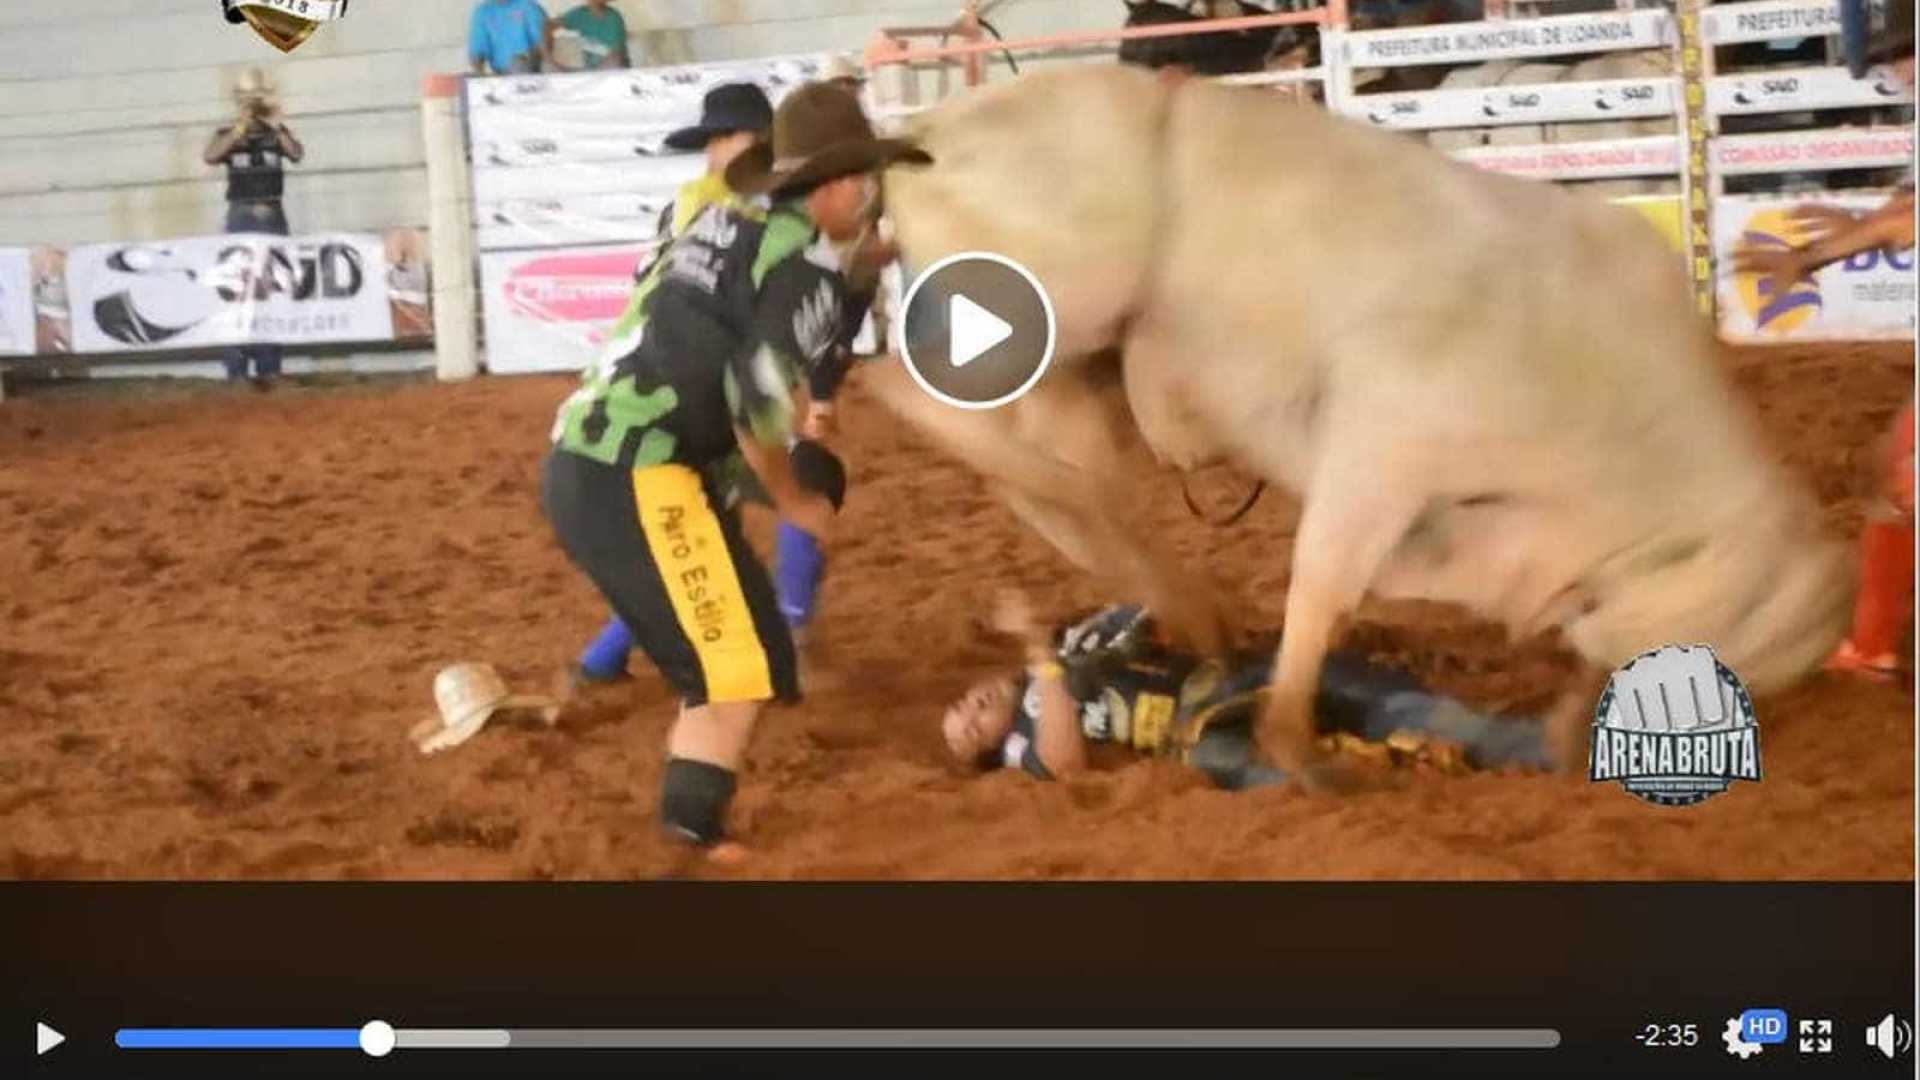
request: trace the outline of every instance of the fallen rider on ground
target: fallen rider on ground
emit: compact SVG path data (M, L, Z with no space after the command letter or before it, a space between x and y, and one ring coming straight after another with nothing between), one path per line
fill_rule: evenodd
M1209 663L1159 645L1152 615L1138 606L1109 606L1049 634L1035 619L1025 597L1011 592L999 598L994 627L1022 642L1028 663L1023 674L997 676L978 683L942 716L942 737L955 760L985 770L1013 767L1045 781L1085 770L1089 743L1113 743L1153 756L1177 757L1228 791L1285 783L1288 775L1261 762L1251 735L1276 655L1271 641L1235 654L1229 662ZM1352 655L1330 654L1315 709L1319 732L1337 745L1373 757L1407 756L1451 771L1505 767L1552 768L1541 724L1535 720L1487 716L1449 698L1430 693L1413 677Z

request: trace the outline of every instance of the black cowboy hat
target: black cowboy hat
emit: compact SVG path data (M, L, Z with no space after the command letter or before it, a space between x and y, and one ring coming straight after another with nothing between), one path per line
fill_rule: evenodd
M697 151L703 149L714 138L736 132L749 132L762 136L772 124L773 108L766 95L757 85L750 83L732 83L719 86L708 92L703 99L701 118L697 124L674 131L665 140L666 147L681 151Z
M877 138L856 97L842 86L816 81L793 91L782 103L774 118L770 139L762 139L736 157L726 170L726 184L741 194L769 194L777 199L846 175L874 171L896 162L931 163L932 157L909 140Z

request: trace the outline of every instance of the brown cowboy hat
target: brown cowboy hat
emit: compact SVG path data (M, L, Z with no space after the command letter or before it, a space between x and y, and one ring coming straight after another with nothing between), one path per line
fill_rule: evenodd
M932 157L909 140L877 138L857 99L842 86L816 81L796 89L784 99L775 113L770 140L762 139L736 157L726 170L725 181L730 188L743 194L769 194L777 199L846 175L874 171L896 162L931 163Z

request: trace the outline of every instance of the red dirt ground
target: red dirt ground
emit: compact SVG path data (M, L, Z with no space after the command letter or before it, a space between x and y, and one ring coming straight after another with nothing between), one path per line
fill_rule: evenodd
M1395 787L1347 797L1284 791L1220 794L1177 766L1123 761L1072 783L1045 785L1014 774L964 779L945 767L934 723L946 700L1007 656L970 629L993 585L1018 582L1053 611L1102 598L987 496L973 477L855 398L842 444L855 478L822 617L842 681L763 721L735 814L751 857L737 868L693 862L655 837L652 806L671 700L641 658L634 684L602 694L555 731L500 719L465 746L426 760L404 735L430 708L433 673L456 659L490 659L519 687L538 691L598 626L605 609L555 546L537 509L536 474L551 416L571 380L522 377L461 385L39 394L0 405L0 796L0 876L31 878L641 878L668 875L869 878L1911 879L1914 871L1914 717L1911 684L1876 687L1827 675L1759 704L1766 779L1689 810L1654 809L1611 787L1549 776L1397 774ZM1912 383L1908 347L1754 349L1731 359L1789 459L1815 481L1835 531L1850 535L1860 520L1864 448L1884 430ZM1369 605L1354 633L1358 644L1485 708L1537 709L1569 664L1546 642L1510 648L1492 628L1422 605ZM1189 518L1170 479L1152 524L1277 626L1285 580L1293 507L1271 495L1241 524L1216 531Z

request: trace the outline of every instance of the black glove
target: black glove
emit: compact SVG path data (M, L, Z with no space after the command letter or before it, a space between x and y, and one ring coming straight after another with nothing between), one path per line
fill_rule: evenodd
M837 512L843 505L847 484L847 475L844 464L821 443L801 438L790 450L790 462L796 481L803 489L827 498Z

